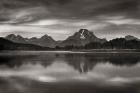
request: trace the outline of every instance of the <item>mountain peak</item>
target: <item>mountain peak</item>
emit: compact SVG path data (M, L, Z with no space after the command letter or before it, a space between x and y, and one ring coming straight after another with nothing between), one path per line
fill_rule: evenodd
M138 38L131 35L129 35L125 36L125 39L128 40L136 40L140 41L140 39L138 39Z
M79 33L88 32L90 32L86 29L81 29L80 28Z
M79 31L80 35L80 39L86 39L85 34L85 33L89 33L90 32L86 29L80 29Z
M20 35L10 34L5 37L7 38L24 38Z
M41 37L50 37L46 34Z
M18 38L16 39L26 39L20 35L15 36Z
M94 42L98 42L102 43L106 41L107 40L101 39L99 38L94 35L94 33L86 29L81 29L73 35L69 37L65 40L62 42L62 45L66 46L69 45L79 46L83 46L89 43Z
M93 33L94 32L92 32L87 29L80 29L79 32L76 33L78 38L78 35L80 39L87 39L91 37L97 38L96 37Z
M17 37L23 37L21 35L17 35Z
M49 36L47 34L43 35L40 39L45 40L47 39L48 40L53 40L53 38Z
M17 36L14 34L10 34L5 37L7 38L15 38Z
M11 34L9 36L8 34L5 38L14 42L19 43L26 43L26 39L19 35Z

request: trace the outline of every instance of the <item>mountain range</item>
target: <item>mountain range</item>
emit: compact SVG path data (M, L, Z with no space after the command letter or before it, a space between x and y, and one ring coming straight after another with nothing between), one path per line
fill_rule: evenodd
M65 40L61 41L57 41L52 38L51 36L45 35L39 38L35 37L29 38L25 38L20 35L11 34L6 36L7 37L0 38L0 40L4 41L5 39L5 42L8 42L8 44L4 44L7 45L9 44L10 41L10 45L14 45L14 44L19 46L19 44L24 45L24 47L30 45L31 47L31 45L35 47L51 48L60 47L73 46L77 47L86 46L88 45L93 47L94 44L94 47L97 47L98 45L99 44L103 46L107 46L106 47L109 45L110 47L113 41L113 43L116 42L114 43L118 42L117 43L119 42L117 41L119 38L108 41L104 38L104 39L99 38L92 32L86 29L80 29L79 31L70 36ZM126 36L122 39L126 41L125 42L129 41L133 41L134 40L140 42L140 39L137 38L133 36L129 35ZM121 42L122 38L121 40L118 41ZM0 43L3 44L3 42Z
M79 32L77 32L71 36L69 36L66 40L62 41L55 41L51 36L45 35L39 38L35 37L29 38L25 38L19 35L11 34L6 36L5 39L18 43L29 44L33 44L45 47L49 47L53 48L57 46L62 46L60 47L67 46L71 46L69 45L78 46L83 46L89 43L94 42L98 42L103 43L107 41L106 39L101 39L97 37L92 33L94 32L91 32L86 29L80 29Z
M16 43L30 44L32 44L44 47L55 47L56 45L56 41L51 37L47 35L45 35L40 38L33 37L31 38L25 38L19 35L9 34L11 35L6 36L5 39L12 41Z

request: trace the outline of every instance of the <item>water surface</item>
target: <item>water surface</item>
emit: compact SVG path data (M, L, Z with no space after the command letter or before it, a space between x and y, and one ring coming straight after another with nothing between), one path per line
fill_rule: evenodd
M0 52L0 93L140 93L140 54L138 53L85 53L81 53L69 52L63 51L64 52L57 51L59 52L55 52L47 51L49 52L34 51L30 52L26 51L16 51L12 52L10 51Z

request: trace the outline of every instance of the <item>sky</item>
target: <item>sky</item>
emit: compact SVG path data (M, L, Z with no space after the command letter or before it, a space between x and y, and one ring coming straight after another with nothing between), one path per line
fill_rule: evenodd
M47 34L51 36L56 40L63 40L81 29L88 29L93 32L97 36L101 38L105 38L109 40L118 37L123 37L127 35L132 35L137 37L140 38L140 1L138 0L0 0L0 36L5 36L9 34L16 34L21 35L25 37L40 37L45 34Z

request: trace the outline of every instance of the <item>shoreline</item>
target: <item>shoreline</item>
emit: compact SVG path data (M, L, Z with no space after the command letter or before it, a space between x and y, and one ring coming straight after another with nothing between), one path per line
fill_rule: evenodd
M140 53L140 49L77 49L75 50L0 50L2 54L2 52L47 52L62 53Z

